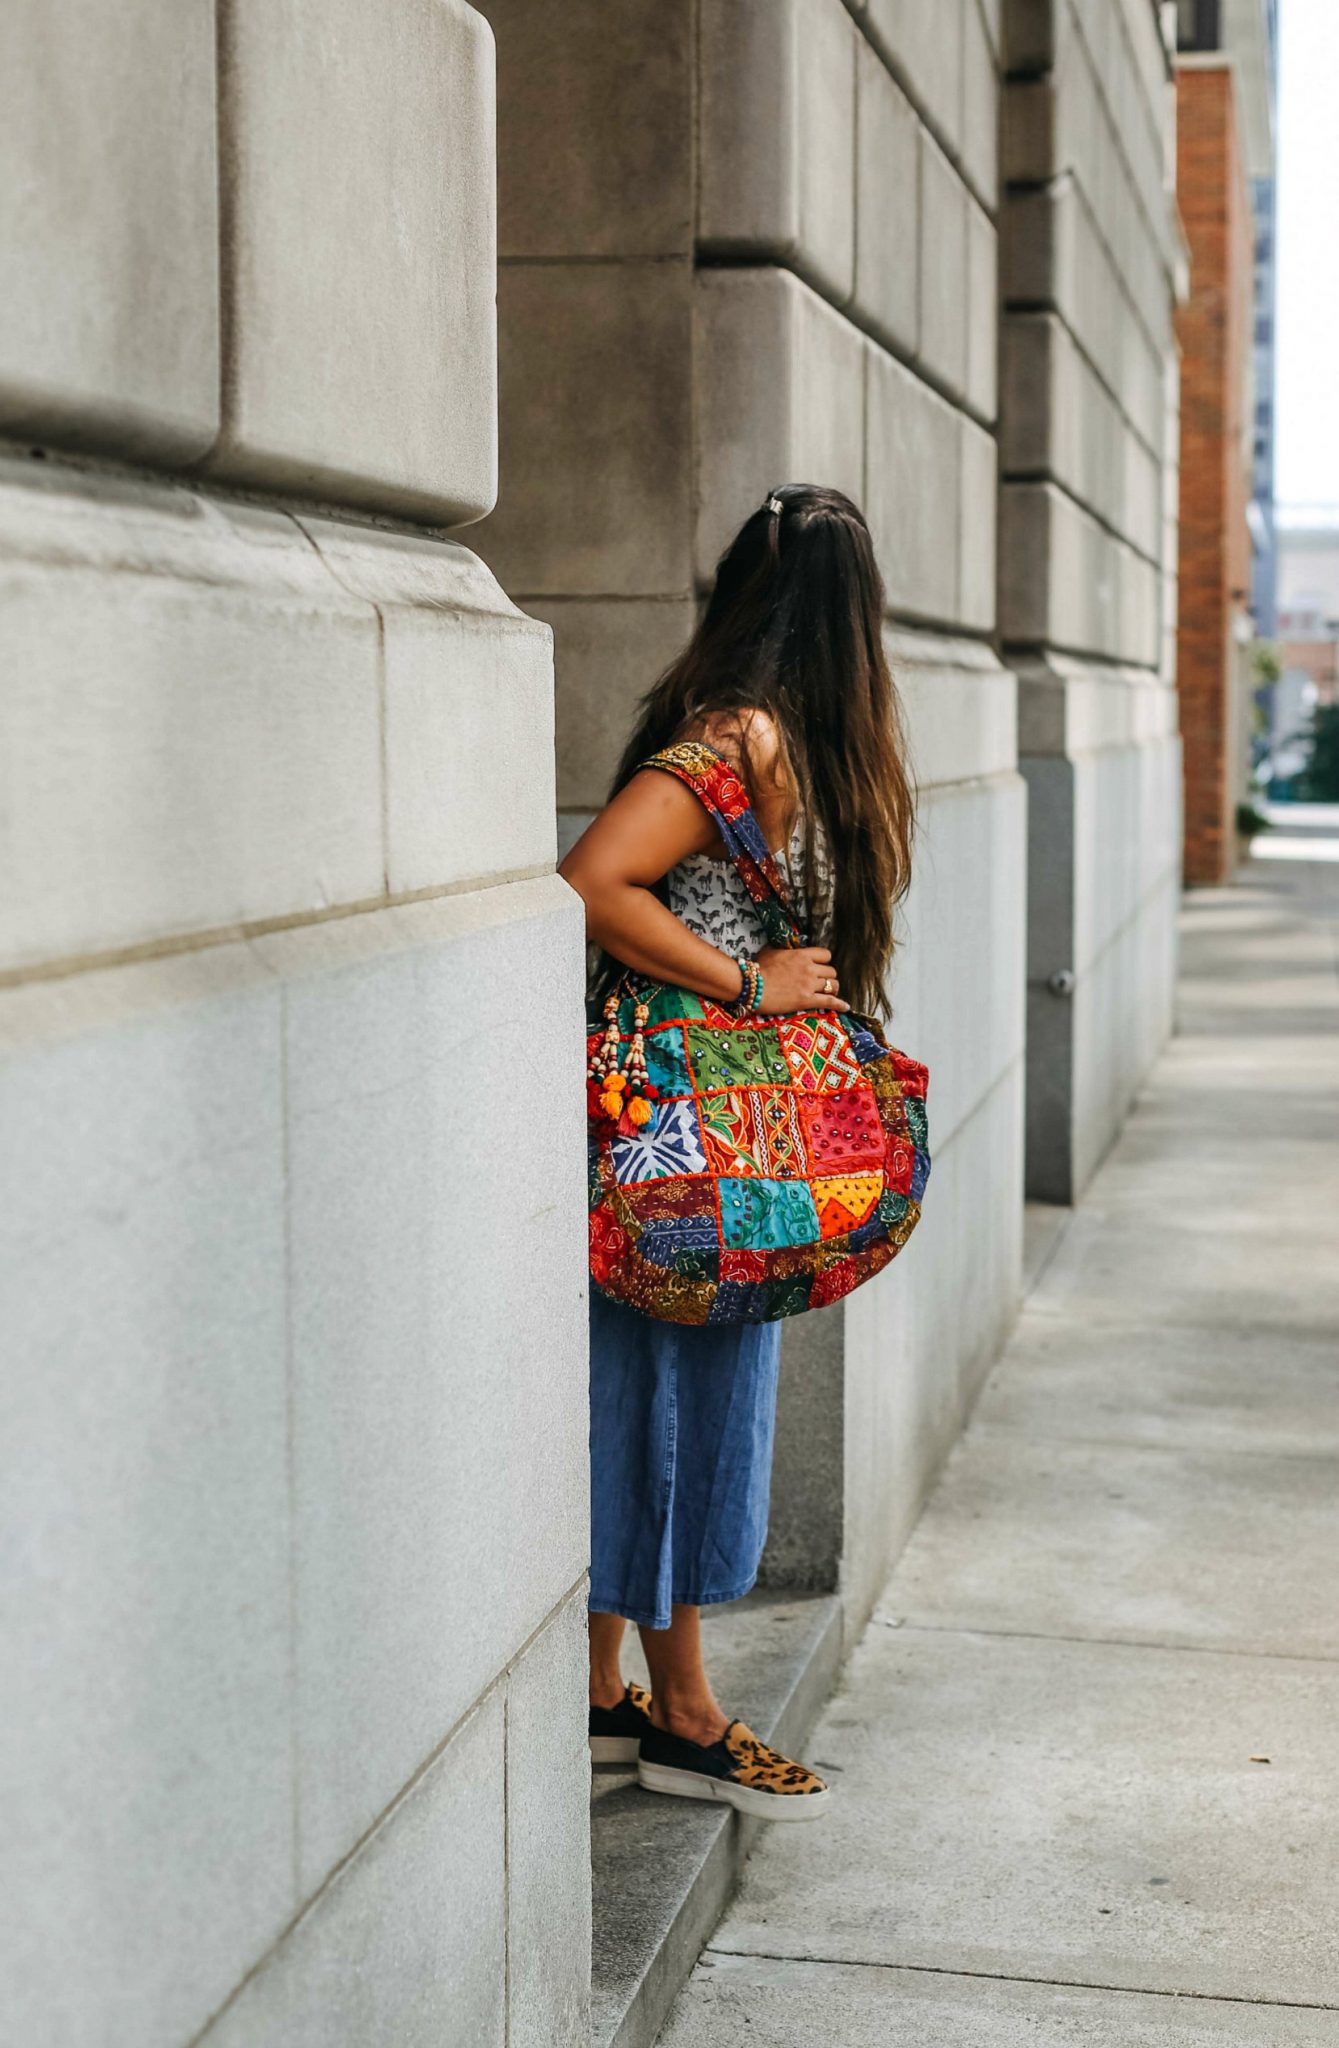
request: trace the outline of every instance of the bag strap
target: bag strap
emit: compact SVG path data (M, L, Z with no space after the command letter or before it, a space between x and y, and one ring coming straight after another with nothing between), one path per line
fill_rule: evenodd
M769 944L795 948L805 943L784 875L769 848L736 766L714 747L704 741L683 741L664 747L641 762L638 767L660 769L675 775L693 791L715 822L727 851L760 913Z

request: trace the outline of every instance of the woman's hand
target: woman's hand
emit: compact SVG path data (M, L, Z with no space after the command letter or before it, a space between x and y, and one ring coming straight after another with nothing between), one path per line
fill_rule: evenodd
M822 1010L847 1011L851 1006L840 997L838 979L830 951L822 947L782 948L765 948L755 957L763 975L764 987L759 1013L769 1015Z

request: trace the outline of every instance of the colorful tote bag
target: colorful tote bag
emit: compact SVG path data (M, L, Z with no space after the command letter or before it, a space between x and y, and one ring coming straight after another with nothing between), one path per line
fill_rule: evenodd
M772 1015L735 1013L684 989L644 982L629 973L587 1029L590 1276L603 1293L660 1320L688 1324L770 1321L834 1302L889 1264L918 1222L927 1175L926 1068L888 1045L874 1019L840 1011ZM670 771L692 789L711 815L775 946L804 944L784 881L732 763L704 742L669 745L641 765Z

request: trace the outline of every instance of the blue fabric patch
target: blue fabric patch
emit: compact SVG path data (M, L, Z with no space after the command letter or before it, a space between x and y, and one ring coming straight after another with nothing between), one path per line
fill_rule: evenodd
M857 1253L886 1236L887 1226L876 1208L875 1213L848 1234L844 1243L845 1250L849 1253Z
M814 1198L806 1181L751 1178L723 1178L718 1182L724 1244L731 1249L767 1249L817 1242L821 1235Z
M930 1160L928 1154L918 1147L915 1152L910 1194L911 1200L919 1202L922 1196L930 1174Z
M682 1025L675 1024L645 1035L644 1042L649 1082L664 1096L686 1095L692 1091Z
M850 1043L857 1060L863 1065L886 1055L886 1049L867 1029L847 1020L847 1030Z

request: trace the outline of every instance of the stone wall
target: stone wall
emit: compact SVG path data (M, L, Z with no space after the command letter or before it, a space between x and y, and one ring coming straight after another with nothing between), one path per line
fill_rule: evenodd
M994 653L997 365L996 285L1000 7L969 0L910 7L883 0L703 0L699 6L486 0L499 49L501 499L476 541L510 595L555 630L560 840L567 842L602 801L636 701L686 636L722 546L772 484L798 478L839 485L867 507L889 593L889 647L907 706L921 794L921 853L894 977L895 1038L930 1063L933 1177L923 1225L903 1260L848 1302L787 1327L767 1579L774 1584L843 1588L849 1630L857 1631L1014 1310L1020 1258L1025 793L1017 770L1014 678Z
M1172 317L1181 254L1169 198L1170 71L1156 8L1146 0L1007 0L1004 129L1001 633L1019 682L1020 754L1029 789L1029 855L1027 1169L1029 1192L1048 1201L1073 1201L1114 1136L1140 1079L1170 1029L1179 864L1179 742L1168 644L1174 594L1167 478L1176 463Z
M582 917L554 869L551 642L466 548L424 529L487 511L495 488L493 39L463 0L123 0L17 0L0 26L0 755L0 1176L0 1296L4 1301L4 1880L0 2036L23 2044L331 2048L371 2041L585 2044L589 1907L583 1683L587 1522L580 1053L566 1093L497 1046L539 985L556 1038L579 1044Z

